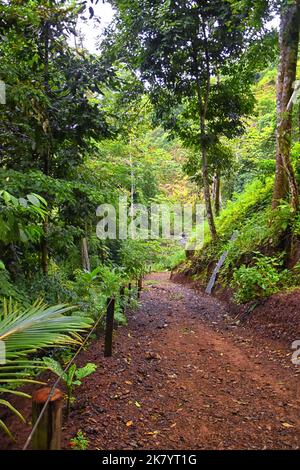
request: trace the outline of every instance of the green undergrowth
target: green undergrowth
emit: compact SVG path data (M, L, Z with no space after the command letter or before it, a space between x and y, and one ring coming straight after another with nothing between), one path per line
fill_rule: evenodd
M186 260L185 249L181 246L174 242L170 242L168 243L166 242L162 245L160 254L155 262L151 266L151 272L158 272L171 271Z
M209 279L216 264L223 252L228 251L228 255L218 277L218 285L224 288L228 286L234 289L236 302L243 303L267 296L285 289L296 287L300 284L300 266L293 262L293 255L290 251L291 242L294 247L299 243L300 229L300 217L294 215L288 204L282 204L276 211L272 211L270 202L272 196L273 178L269 178L264 181L256 180L246 186L245 190L228 203L216 221L219 238L217 242L212 242L206 227L203 248L194 253L194 257L185 264L183 269L188 270L190 274L204 285L208 283ZM235 231L237 236L236 240L230 240Z

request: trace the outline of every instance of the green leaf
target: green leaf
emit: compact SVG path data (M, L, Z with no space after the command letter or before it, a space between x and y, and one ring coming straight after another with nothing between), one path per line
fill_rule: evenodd
M24 198L19 198L19 202L22 207L27 208L28 208L28 201Z
M20 240L24 243L27 243L28 242L28 238L24 230L20 228L19 231Z
M43 361L46 367L58 376L62 377L62 378L65 382L66 378L66 375L64 371L59 362L50 357L45 357L44 356Z
M14 441L15 441L15 438L14 437L8 428L2 420L0 418L0 427L4 432L6 434Z
M40 201L36 195L32 194L28 194L27 197L27 198L31 203L33 205L37 207L40 207Z
M97 367L97 365L93 363L87 363L85 366L79 369L78 368L76 372L76 376L78 379L82 379L90 375L96 371Z
M2 405L6 407L11 411L24 422L25 422L25 418L23 416L10 402L6 400L0 399L0 405Z

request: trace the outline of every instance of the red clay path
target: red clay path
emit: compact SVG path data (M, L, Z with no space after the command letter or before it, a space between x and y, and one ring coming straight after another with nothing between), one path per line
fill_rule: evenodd
M103 340L94 341L80 357L79 364L94 362L99 366L95 374L86 379L83 386L77 389L76 395L77 399L68 424L64 429L64 447L68 448L70 439L80 429L85 432L90 442L90 449L269 449L300 449L300 368L291 363L291 349L287 346L263 337L249 327L237 327L227 320L226 306L215 299L198 293L191 288L171 282L168 273L151 275L146 281L139 309L128 314L128 326L116 330L114 345L114 356L110 359L103 359ZM19 448L31 428L16 428Z

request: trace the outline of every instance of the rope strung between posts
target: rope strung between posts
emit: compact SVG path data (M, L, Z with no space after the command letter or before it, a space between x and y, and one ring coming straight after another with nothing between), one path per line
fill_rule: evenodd
M65 368L62 373L57 379L52 387L47 399L30 433L22 450L27 450L30 443L44 414L49 403L54 393L56 388L60 382L62 378L63 374L67 372L86 344L93 333L96 329L102 319L101 315L96 322L93 327L85 338L83 342L80 346L71 360ZM107 305L108 309L114 299L112 297Z

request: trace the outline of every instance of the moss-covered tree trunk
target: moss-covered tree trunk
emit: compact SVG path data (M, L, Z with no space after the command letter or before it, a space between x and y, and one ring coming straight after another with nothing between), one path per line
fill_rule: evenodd
M292 122L292 112L293 104L291 100L293 93L293 86L296 79L297 64L299 41L300 17L300 0L292 0L283 9L281 13L281 20L279 36L280 60L278 75L277 90L277 116L278 120L277 127L276 170L273 198L273 208L276 209L280 203L290 192L292 207L297 211L299 207L299 196L297 184L290 158Z
M202 173L204 193L204 197L207 215L207 218L209 226L212 239L215 240L217 239L217 233L215 225L214 217L211 199L210 184L209 182L208 169L207 152L205 144L202 143L202 147L201 151L202 155Z
M221 181L220 174L219 170L217 170L215 175L214 180L213 197L214 201L215 215L218 216L220 212L221 204Z

